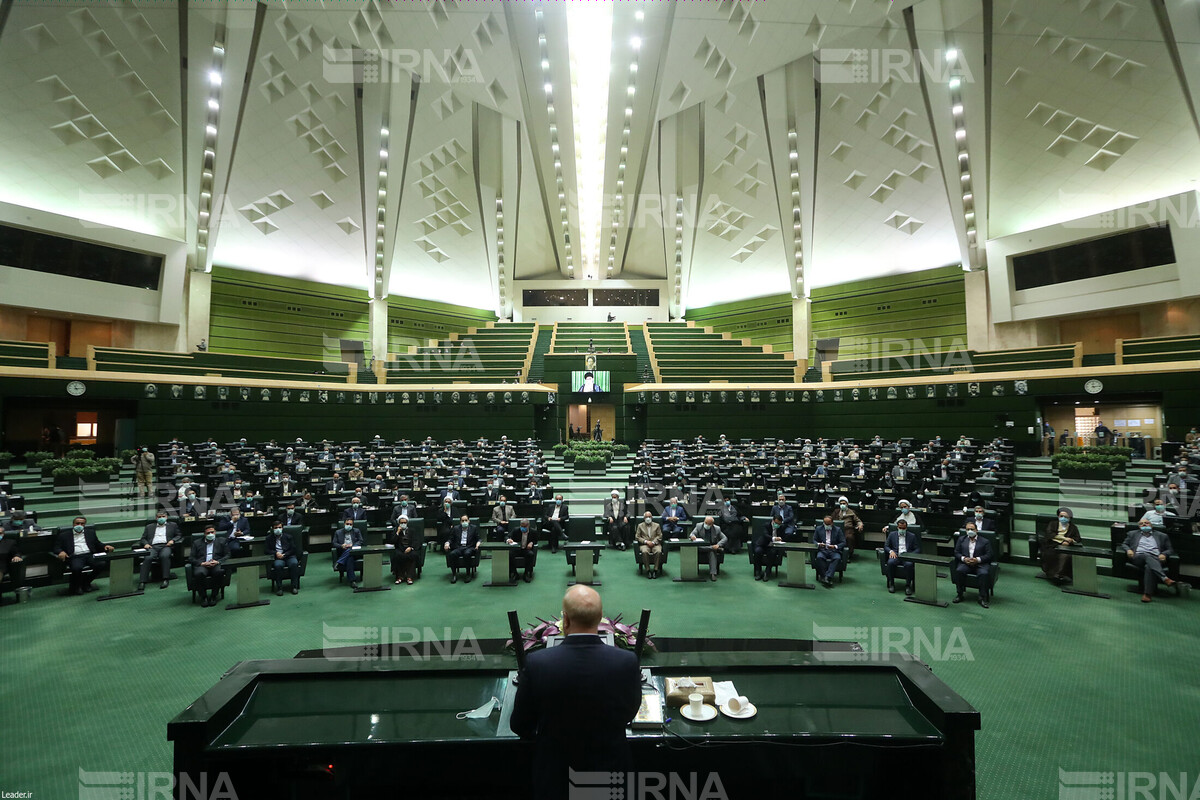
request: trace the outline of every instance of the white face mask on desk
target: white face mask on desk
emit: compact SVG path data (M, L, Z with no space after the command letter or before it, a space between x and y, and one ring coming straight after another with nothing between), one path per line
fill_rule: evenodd
M489 717L494 709L498 708L500 704L497 698L493 696L481 706L470 711L457 713L455 718L460 720L467 719L484 719Z

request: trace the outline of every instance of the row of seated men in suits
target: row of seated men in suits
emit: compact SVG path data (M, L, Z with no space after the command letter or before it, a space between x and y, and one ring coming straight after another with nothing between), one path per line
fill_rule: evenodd
M781 490L805 490L818 498L830 500L848 488L864 496L863 505L876 505L876 500L908 488L922 502L927 494L939 494L937 503L950 503L952 494L960 489L968 489L961 494L972 505L992 493L1002 481L1011 483L1011 454L997 445L987 445L971 456L955 453L964 460L943 459L939 462L912 454L897 458L895 463L881 459L877 468L856 463L845 467L820 464L805 466L805 450L810 444L785 446L777 443L774 450L768 452L761 444L755 453L771 453L752 462L739 455L735 461L728 451L714 453L700 445L672 445L642 444L629 481L634 486L664 485L668 495L678 495L686 501L710 488L754 489L763 492ZM924 450L934 452L935 443L929 443ZM753 449L755 445L742 445L743 449Z
M415 445L404 441L392 446L378 439L364 448L356 444L322 444L311 465L304 460L301 443L283 450L269 445L256 449L237 443L222 448L212 443L190 446L176 443L160 447L162 469L171 471L167 477L175 481L182 501L190 484L195 484L201 496L205 485L212 492L275 496L336 493L360 487L376 493L399 489L415 492L433 492L438 490L475 491L495 495L502 488L545 488L547 474L544 458L535 441L513 444L504 439L494 444L482 442L469 446L460 441L439 445L429 440Z

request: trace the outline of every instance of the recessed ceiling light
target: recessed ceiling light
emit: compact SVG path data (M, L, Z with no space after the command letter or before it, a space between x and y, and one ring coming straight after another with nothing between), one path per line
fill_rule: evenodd
M211 85L216 86L221 86L222 80L220 72L216 70L210 70L208 75L209 79Z
M633 36L630 41L631 46L635 51L640 49L642 42L641 37L637 36Z

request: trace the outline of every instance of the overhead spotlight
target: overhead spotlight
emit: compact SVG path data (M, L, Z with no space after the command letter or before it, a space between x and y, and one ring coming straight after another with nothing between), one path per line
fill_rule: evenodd
M961 79L958 77L952 77L949 81L949 88L952 90L956 90L960 88L961 84Z
M220 72L216 70L210 70L208 74L210 84L213 86L221 86L222 80Z
M963 114L963 104L956 104L951 109L952 113L956 116Z
M552 90L552 85L549 81L544 84L544 90L546 94L551 94Z
M946 61L949 63L953 63L957 59L958 55L958 50L955 48L949 48L945 54Z
M638 21L642 21L644 18L644 13L641 9L635 12L635 19Z
M210 125L206 125L206 134L210 136L217 136L217 129L214 125L208 124Z
M541 66L543 70L548 70L550 65L548 60L544 58L541 62Z
M380 132L381 136L386 137L389 135L389 129L386 127L381 127Z
M215 111L219 110L219 102L214 98L210 98L207 103L209 110Z
M634 86L630 85L627 90L627 94L631 97L635 95L636 90Z
M642 42L641 37L637 36L633 36L630 41L631 47L636 51L640 49Z
M957 140L965 140L966 135L966 131L963 129L959 129L955 131L955 136Z

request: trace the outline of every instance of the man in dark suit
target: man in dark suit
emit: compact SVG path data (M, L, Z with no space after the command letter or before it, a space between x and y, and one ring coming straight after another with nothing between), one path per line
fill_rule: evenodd
M551 548L551 552L556 554L560 538L565 538L565 533L569 517L569 508L561 494L557 494L553 502L544 505L544 513L543 528L548 532Z
M112 552L114 548L99 541L93 527L87 525L86 518L82 516L74 518L72 528L58 534L53 553L60 561L69 562L69 594L76 595L97 590L88 578L86 582L83 570L93 564L93 555L102 552Z
M202 499L198 498L194 487L189 487L186 493L181 511L184 518L197 518L205 516L207 512L206 505Z
M303 526L304 522L304 517L303 513L297 510L294 500L289 500L285 510L276 518L285 526Z
M844 555L846 544L843 526L834 524L832 516L826 515L820 524L815 526L812 541L818 548L814 558L814 566L818 575L818 580L827 588L832 588L832 577Z
M1152 602L1152 596L1159 581L1163 581L1168 587L1172 587L1177 583L1166 575L1164 564L1174 552L1170 539L1164 532L1154 530L1149 519L1143 518L1139 523L1139 527L1128 534L1123 546L1131 563L1143 569L1142 585L1143 589L1142 603Z
M920 553L920 538L913 532L908 530L907 520L900 519L896 524L896 529L889 532L885 544L887 559L885 566L887 578L887 586L889 593L894 593L896 573L898 569L906 582L905 595L912 596L914 592L914 576L915 566L913 562L899 559L903 553Z
M356 560L353 548L363 546L363 533L354 525L354 521L347 516L334 534L333 543L336 552L334 568L336 572L340 566L345 572L352 589L358 589L355 572Z
M751 559L754 566L754 579L766 581L771 567L777 567L780 562L780 556L770 548L772 544L784 542L784 530L782 517L776 514L769 523L758 526L755 531L751 543Z
M749 519L741 514L730 498L724 498L718 521L722 531L726 534L728 541L728 552L732 554L740 552L742 543L745 533L745 526L749 523Z
M523 739L534 739L533 797L542 800L568 797L570 771L625 772L632 770L632 757L624 729L637 713L641 702L641 678L635 654L604 644L596 632L602 616L601 599L594 589L586 586L574 586L564 596L562 624L564 638L560 646L530 653L521 675L510 721L511 729Z
M970 516L966 519L974 521L977 531L995 531L995 521L985 516L985 508L981 505L976 505L973 512L973 516Z
M785 540L790 538L795 530L795 514L793 509L786 501L785 495L782 492L777 495L777 502L770 510L771 517L778 516L782 519L784 532L783 533Z
M146 525L138 547L146 551L141 567L138 590L143 590L148 581L152 564L158 561L162 578L160 588L166 589L168 585L173 548L180 539L180 534L176 523L168 521L166 511L159 510L156 516L156 521Z
M523 578L526 583L531 582L537 554L537 532L530 524L530 520L526 518L520 520L516 527L507 533L506 543L520 545L520 550L511 554L511 566L510 581L515 581L518 567L523 568Z
M284 521L276 520L265 538L264 553L274 554L275 559L269 571L272 579L273 587L277 596L283 596L283 577L285 570L290 578L290 588L293 595L298 594L300 572L299 561L299 553L290 533L284 531Z
M410 500L408 494L401 494L393 506L391 511L390 524L394 528L401 517L405 517L411 519L419 518L423 516L416 503Z
M200 589L202 598L201 607L211 607L217 605L217 594L223 583L224 573L223 563L230 557L225 539L216 537L214 525L207 525L203 537L194 537L192 544L191 563L193 567L193 575Z
M618 490L612 490L609 499L605 501L603 513L605 518L605 526L608 534L610 546L623 550L628 547L630 534L627 503L621 498Z
M349 507L345 509L344 518L348 518L354 521L362 521L367 519L367 512L362 503L361 497L354 497L351 501Z
M989 540L979 537L973 522L969 522L966 528L966 535L960 536L955 545L954 557L956 566L953 577L958 592L952 602L958 603L963 602L967 575L977 575L979 583L979 605L984 608L989 608L989 584L990 566L993 556Z
M0 527L0 582L2 582L6 574L13 570L14 565L22 563L22 558L20 554L19 539L18 535L5 535L5 531ZM21 574L19 570L13 573L18 581Z
M325 483L326 492L330 494L340 493L344 490L345 484L338 472L334 472L330 480Z
M463 582L470 582L471 578L470 562L473 556L474 551L478 551L480 546L478 526L471 523L467 515L463 514L460 519L460 525L451 528L448 540L444 543L443 547L447 557L447 565L452 571L451 583L456 583L459 568L467 569Z

